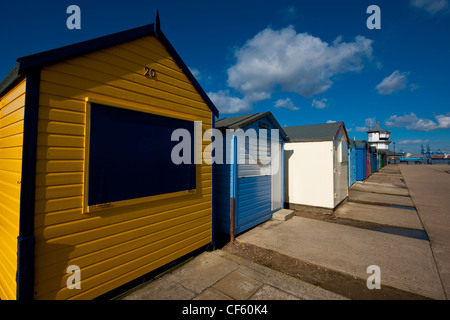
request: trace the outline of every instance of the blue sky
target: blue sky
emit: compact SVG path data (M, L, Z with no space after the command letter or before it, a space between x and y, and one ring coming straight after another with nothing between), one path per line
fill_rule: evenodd
M221 111L221 117L271 111L282 126L322 123L329 121L344 121L351 138L367 139L366 130L378 120L382 127L389 130L398 150L415 153L420 152L420 146L429 144L431 149L450 152L450 58L450 0L359 0L271 1L267 0L187 1L94 1L74 0L70 1L29 1L3 2L0 6L0 36L2 43L0 54L0 78L4 79L19 57L90 39L154 22L156 8L160 11L161 27L167 37ZM81 30L70 30L66 27L67 7L74 4L81 8ZM377 5L381 10L381 29L367 29L366 22L370 15L365 12L370 5Z

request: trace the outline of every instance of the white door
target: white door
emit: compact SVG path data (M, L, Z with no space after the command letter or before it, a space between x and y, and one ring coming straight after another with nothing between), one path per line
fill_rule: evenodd
M272 158L271 164L272 182L271 180L272 200L272 208L271 206L272 211L278 209L282 209L282 165L281 161L282 149L282 145L277 141L272 141L271 148L271 154Z

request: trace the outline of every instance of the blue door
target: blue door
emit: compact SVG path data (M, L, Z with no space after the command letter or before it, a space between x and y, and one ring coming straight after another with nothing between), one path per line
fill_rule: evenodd
M356 180L356 149L352 146L348 151L349 166L348 171L349 180L348 183L349 187L353 185Z
M264 175L266 176L246 177L238 178L236 209L236 235L255 226L271 218L272 214L271 205L271 175Z
M357 148L356 151L356 180L359 181L364 181L366 177L366 149L364 148Z

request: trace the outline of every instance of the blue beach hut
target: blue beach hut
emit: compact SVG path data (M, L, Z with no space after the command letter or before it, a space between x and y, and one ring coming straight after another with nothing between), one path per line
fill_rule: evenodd
M355 183L356 179L357 164L356 163L356 143L354 139L353 139L349 141L348 150L348 186L350 187Z
M367 177L366 159L367 157L367 142L364 140L357 140L356 142L355 140L356 170L356 181L364 181Z
M214 163L213 172L214 172L213 183L215 227L218 234L239 234L271 218L273 213L283 208L283 148L284 142L288 141L287 135L270 112L220 119L216 121L215 128L220 130L223 135L223 164ZM256 162L249 160L252 150L261 152L271 156L269 163L258 158ZM258 140L256 146L249 141L254 137ZM268 139L263 139L264 130L260 130L264 128ZM244 140L239 136L244 132Z
M370 166L371 170L370 173L372 174L378 171L378 164L377 155L377 151L376 147L369 147L370 149Z

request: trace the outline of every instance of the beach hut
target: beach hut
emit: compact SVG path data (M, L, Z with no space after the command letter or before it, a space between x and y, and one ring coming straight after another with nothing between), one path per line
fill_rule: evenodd
M390 150L385 150L381 149L379 150L378 151L378 164L379 162L378 168L381 169L387 165L387 159L390 153Z
M343 122L289 127L284 128L290 140L285 146L285 201L290 209L298 209L316 211L327 213L333 212L337 206L347 198L348 194L348 147L349 139Z
M370 157L370 174L372 174L378 171L378 153L376 147L369 147Z
M384 153L381 152L381 150L378 150L377 159L377 167L379 171L382 167L383 169L384 163Z
M364 181L367 177L367 142L364 140L357 140L355 141L356 165L356 181Z
M194 251L206 248L212 241L212 166L186 161L179 165L174 163L171 153L181 141L173 136L174 130L181 129L182 133L195 135L194 131L211 129L219 113L162 32L157 16L155 23L80 43L20 58L16 66L0 85L1 112L0 131L0 299L89 299L98 297ZM205 141L185 148L203 148L209 144Z
M220 129L223 135L223 164L215 162L213 183L214 197L214 205L217 231L222 234L239 234L271 218L273 213L283 208L283 145L287 140L287 136L274 117L271 112L253 114L216 120L216 129Z
M356 172L357 168L356 157L356 144L354 139L351 139L348 148L348 186L350 187L355 183L356 179Z

